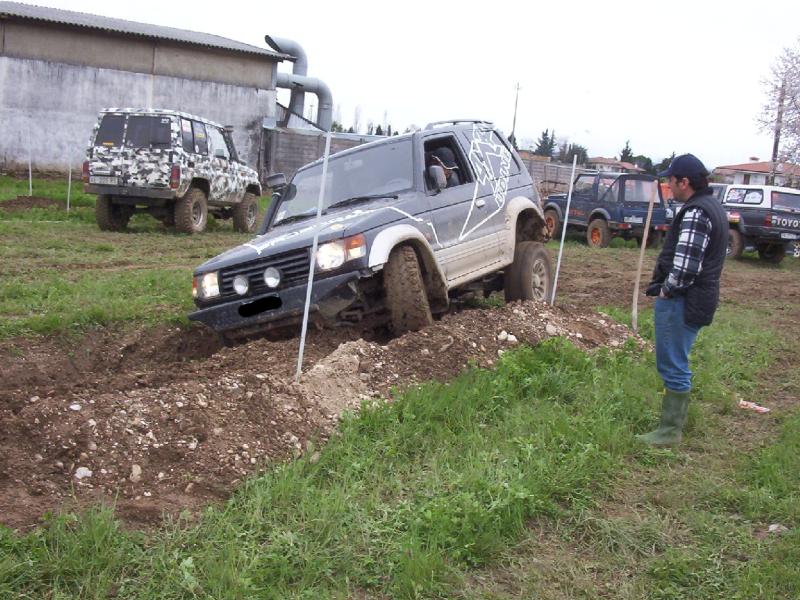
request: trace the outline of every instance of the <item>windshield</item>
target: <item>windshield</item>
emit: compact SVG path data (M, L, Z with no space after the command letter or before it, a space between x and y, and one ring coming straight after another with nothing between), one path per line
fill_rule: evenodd
M626 179L625 184L625 201L628 202L649 204L651 196L655 193L655 202L658 203L659 199L657 187L657 182L653 180Z
M367 196L393 195L413 187L412 143L410 139L370 147L340 157L332 156L328 163L323 201L323 212L333 205L356 197ZM322 163L297 173L276 211L274 226L285 220L316 213L322 174Z

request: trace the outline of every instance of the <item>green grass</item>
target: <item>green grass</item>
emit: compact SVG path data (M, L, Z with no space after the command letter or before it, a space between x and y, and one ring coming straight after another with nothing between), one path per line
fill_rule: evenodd
M340 433L313 459L305 457L250 480L224 506L207 508L198 523L177 522L149 535L121 531L108 512L55 516L49 525L24 537L5 532L0 539L0 594L58 598L104 598L112 591L123 598L346 598L358 596L399 598L512 597L548 596L540 578L520 579L531 595L502 595L475 585L473 576L508 561L508 552L526 539L532 522L544 523L562 539L561 560L571 560L564 547L581 542L612 570L637 569L624 597L680 598L781 597L800 591L792 565L797 556L796 533L777 540L754 538L752 531L778 517L789 527L797 527L800 418L789 419L778 443L734 462L743 466L730 474L721 463L709 473L693 471L687 454L638 447L632 436L653 424L660 387L651 356L632 348L586 355L560 339L505 354L494 371L472 370L447 385L426 384L405 393L396 403L368 407L343 422ZM725 442L717 427L728 399L745 390L766 362L767 351L735 352L738 343L758 348L765 331L755 326L735 329L729 316L721 316L719 326L704 331L698 342L699 359L718 348L730 354L725 367L703 362L703 376L687 434L710 448ZM656 478L643 515L632 519L594 513L622 479ZM559 582L576 597L595 589L573 578Z
M94 196L85 195L73 186L74 209L69 214L62 208L3 211L3 201L28 194L27 181L0 176L0 339L19 335L79 332L98 325L186 323L186 314L192 310L191 279L193 269L209 258L252 237L248 234L234 234L230 224L210 219L208 233L192 236L176 234L148 215L135 215L126 233L100 232L94 221ZM34 195L63 200L66 196L66 181L34 179Z

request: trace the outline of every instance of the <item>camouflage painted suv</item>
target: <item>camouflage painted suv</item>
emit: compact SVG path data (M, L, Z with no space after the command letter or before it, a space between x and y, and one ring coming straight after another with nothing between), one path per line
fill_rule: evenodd
M552 283L552 263L544 243L548 238L542 207L528 171L506 138L488 122L458 120L431 124L421 131L376 141L332 155L326 168L322 216L316 218L324 165L319 160L300 169L288 184L282 174L269 177L274 197L257 237L200 265L194 272L193 294L197 309L188 318L205 323L228 341L272 330L295 332L303 313L310 268L316 269L311 297L311 317L318 325L372 327L386 325L397 334L427 326L435 315L447 311L451 301L504 290L506 300L548 300ZM318 236L318 249L312 254L313 241Z
M151 109L110 108L101 111L92 135L83 168L84 191L97 195L96 220L100 229L114 231L124 230L135 212L146 212L182 233L199 233L205 229L209 213L220 219L233 218L234 229L241 232L254 232L258 221L258 198L262 190L256 172L240 161L230 135L230 129L203 118L176 111Z

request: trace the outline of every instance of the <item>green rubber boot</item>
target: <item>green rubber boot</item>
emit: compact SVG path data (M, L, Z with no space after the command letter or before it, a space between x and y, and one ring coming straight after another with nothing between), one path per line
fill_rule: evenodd
M662 412L659 427L655 431L635 436L640 440L650 445L658 447L669 447L678 445L682 439L682 431L687 418L690 392L679 392L666 389L662 402Z

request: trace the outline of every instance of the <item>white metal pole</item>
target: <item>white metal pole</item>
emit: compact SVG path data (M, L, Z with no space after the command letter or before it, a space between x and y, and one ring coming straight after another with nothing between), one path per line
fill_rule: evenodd
M68 179L68 187L67 192L66 209L68 213L70 210L70 205L71 183L71 163L69 164Z
M316 220L316 228L313 240L310 258L310 264L301 334L299 353L295 379L298 380L302 372L302 367L309 314L316 258L316 253L318 245L319 227L319 221L321 217L322 211L327 170L331 139L331 133L329 130L326 135L325 149L324 153L322 171L318 201Z
M643 267L643 262L655 200L660 182L656 179L649 201L648 211L645 226L642 237L640 253L637 270L633 294L632 313L632 327L635 332L638 328L638 298L640 283L641 272Z
M576 168L577 154L575 154L573 158L573 162L564 217L562 227L562 232L556 270L551 297L550 306L554 305L559 274L563 251L568 220Z
M31 145L30 126L28 129L28 155L29 177L29 197L32 197L32 156Z

